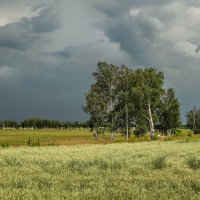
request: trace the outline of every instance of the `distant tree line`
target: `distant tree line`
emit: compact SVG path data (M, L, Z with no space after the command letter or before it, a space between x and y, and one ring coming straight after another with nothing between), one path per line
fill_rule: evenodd
M192 130L193 130L194 135L195 134L200 133L200 108L194 107L194 108L187 112L186 113L186 127Z
M99 62L97 65L97 70L93 74L95 81L91 86L89 90L86 94L86 104L83 108L85 112L89 114L90 119L90 123L96 137L101 133L103 128L109 129L112 140L115 136L115 132L121 132L125 134L128 139L132 129L135 129L134 133L138 136L142 135L148 132L150 133L151 138L154 138L156 130L166 133L170 133L175 129L181 125L180 118L180 104L175 95L173 88L165 89L163 85L164 83L164 74L156 69L155 68L133 69L126 66L118 66L104 62Z
M85 128L89 128L89 122L80 122L76 121L72 122L68 121L63 121L44 119L36 118L32 118L30 119L26 119L20 122L15 121L11 120L6 120L0 121L0 128L3 129L10 128L17 129L15 128L34 129L70 129Z

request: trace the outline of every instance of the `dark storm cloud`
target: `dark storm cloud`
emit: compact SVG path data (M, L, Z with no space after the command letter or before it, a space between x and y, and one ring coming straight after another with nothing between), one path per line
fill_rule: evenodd
M105 16L103 21L98 26L111 41L119 44L121 50L126 51L130 56L134 65L147 66L154 66L163 71L164 71L166 78L166 85L169 86L174 87L182 104L182 113L194 106L199 104L200 95L197 95L193 88L200 83L197 76L200 72L199 66L200 58L198 53L200 28L199 26L200 10L200 3L197 1L180 0L172 1L130 1L109 1L107 4L99 2L95 8ZM188 74L191 74L192 79L188 79Z
M105 30L105 35L113 42L118 42L120 45L121 49L125 51L129 54L130 54L132 58L136 65L148 65L150 61L149 60L149 51L152 50L153 44L153 42L156 42L156 35L159 30L159 21L153 18L149 18L143 14L139 14L135 19L127 19L113 20L111 24L107 25L106 26L104 30Z
M10 48L22 50L25 50L31 47L31 46L38 38L37 36L30 33L27 30L21 23L12 23L14 24L9 24L3 27L0 27L0 47L3 48Z
M56 15L53 13L51 9L47 8L46 9L42 9L38 14L37 16L29 18L24 18L18 22L8 24L2 27L0 27L0 47L2 48L6 48L4 47L22 50L26 50L31 47L32 44L37 41L41 39L39 33L53 32L53 31L57 30L60 26L60 24L58 20Z
M99 11L103 13L109 17L114 18L112 17L117 17L117 18L123 15L125 11L126 11L132 6L138 7L141 6L146 6L159 5L166 4L166 0L147 0L149 1L143 0L116 0L118 1L113 0L109 1L105 0L101 1L97 2L94 7ZM173 0L168 0L167 3L173 2Z
M66 49L52 53L51 54L51 55L60 56L66 58L70 58L72 56L74 49L70 48L66 48Z
M38 33L47 32L51 32L57 30L61 26L59 21L56 15L51 8L44 8L46 9L42 9L39 13L38 16L30 18L31 19L24 19L23 22L22 22L25 27L29 27L31 30L32 31ZM39 9L38 7L37 9Z
M105 61L118 65L125 64L131 67L140 66L154 66L161 70L165 73L167 87L173 87L181 101L183 113L194 105L199 105L200 95L193 88L200 84L198 76L200 72L200 55L198 50L200 43L199 37L200 33L199 21L200 17L200 2L193 0L174 0L167 1L150 0L146 1L142 0L70 0L20 0L16 2L9 0L5 1L0 0L0 35L0 78L1 118L20 119L33 116L49 118L75 120L85 120L86 116L81 108L84 104L84 95L93 81L92 74L95 70L97 61Z

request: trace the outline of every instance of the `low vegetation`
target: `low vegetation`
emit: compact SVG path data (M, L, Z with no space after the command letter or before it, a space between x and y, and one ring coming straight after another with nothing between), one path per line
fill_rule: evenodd
M88 145L35 147L17 147L0 148L0 169L1 173L0 186L0 199L19 199L23 200L32 199L124 199L150 200L175 199L177 200L200 199L200 141L183 143L176 141L166 142L162 143L157 141L151 142L128 144Z
M4 147L13 146L52 146L65 145L88 144L99 144L118 143L122 143L127 142L125 134L117 133L114 141L111 141L109 132L105 132L99 135L97 140L96 138L89 129L68 129L64 130L50 129L38 129L34 130L30 129L20 130L21 129L3 130L0 129L0 146ZM192 131L183 129L181 130L177 130L177 133L170 136L163 135L160 133L156 134L154 140L162 141L179 140L182 142L200 139L200 134L190 134ZM129 137L129 143L138 142L151 141L151 137L147 134L143 136L137 137L133 132Z

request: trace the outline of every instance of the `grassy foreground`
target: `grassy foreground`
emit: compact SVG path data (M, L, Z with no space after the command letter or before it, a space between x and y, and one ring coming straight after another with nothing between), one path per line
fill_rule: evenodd
M83 200L94 199L123 199L152 200L175 199L177 200L200 199L200 140L186 142L182 141L162 142L147 142L127 144L89 145L63 146L33 147L18 147L0 148L0 199L25 199L79 199Z

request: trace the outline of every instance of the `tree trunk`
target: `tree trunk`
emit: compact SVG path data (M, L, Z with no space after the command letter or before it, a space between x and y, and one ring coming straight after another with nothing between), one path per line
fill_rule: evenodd
M114 108L113 103L111 96L112 92L111 94L111 88L110 90L110 105L111 119L111 141L114 141L115 137L114 139L114 131L113 133L114 129L114 117L113 112Z
M94 129L94 134L96 141L98 138L98 132L95 126Z
M196 121L196 114L194 110L193 115L193 135L195 131Z
M112 113L111 126L111 141L114 141L115 140L114 133L114 117Z
M148 108L149 116L150 130L150 135L152 140L154 137L155 132L153 118L152 117L152 113L150 103L148 100Z
M128 111L128 107L127 102L125 106L126 112L126 138L128 142L129 136L129 129L128 118L129 116Z
M171 134L171 130L170 128L167 132L167 133L170 138Z

